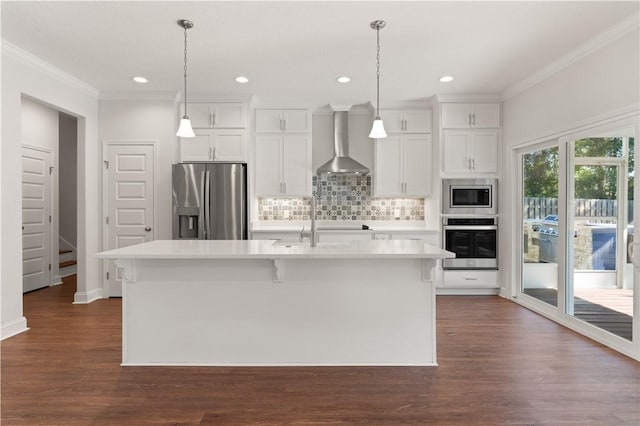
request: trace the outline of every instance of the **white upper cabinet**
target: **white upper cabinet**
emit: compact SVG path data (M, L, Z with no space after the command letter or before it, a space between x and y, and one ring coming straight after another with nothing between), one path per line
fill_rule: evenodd
M208 130L195 128L196 137L190 138L181 138L180 142L181 156L181 162L187 162L212 161L246 161L246 130L242 129L224 129Z
M380 114L384 123L385 129L387 133L432 133L432 117L431 110L403 110L381 109Z
M375 149L374 195L380 197L405 197L409 196L424 197L430 195L431 183L431 134L391 134L387 138L375 140Z
M255 129L256 133L307 133L311 132L311 111L307 109L256 109L255 114Z
M255 187L257 196L311 196L311 135L307 134L292 135L260 134L256 135L255 152L256 157L255 166Z
M193 129L200 128L246 128L246 104L241 102L214 102L212 103L188 103L187 108L187 112L191 120ZM184 116L184 104L180 104L180 117Z
M486 128L501 128L501 107L500 103L443 103L441 106L441 124L442 128L462 129L475 128L479 129Z
M498 151L499 131L495 130L475 131L457 131L445 130L443 140L443 171L445 175L452 176L462 175L467 176L477 174L489 174L496 175L498 172Z

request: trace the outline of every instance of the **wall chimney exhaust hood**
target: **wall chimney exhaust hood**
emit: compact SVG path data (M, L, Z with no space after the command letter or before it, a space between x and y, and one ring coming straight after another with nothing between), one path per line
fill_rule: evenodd
M333 116L334 130L334 157L317 169L317 174L358 174L365 175L370 172L369 168L356 161L349 156L348 114L348 110L337 110L334 108Z

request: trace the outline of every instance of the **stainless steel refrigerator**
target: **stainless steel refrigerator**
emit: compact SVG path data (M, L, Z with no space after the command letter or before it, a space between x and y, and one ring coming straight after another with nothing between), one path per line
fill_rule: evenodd
M173 189L173 239L243 240L248 238L247 214L247 169L245 163L181 163L173 165L172 175Z

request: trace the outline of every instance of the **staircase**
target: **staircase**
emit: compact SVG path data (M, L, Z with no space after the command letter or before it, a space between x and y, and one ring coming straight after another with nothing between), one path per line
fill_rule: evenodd
M60 249L59 252L59 267L60 277L64 278L65 277L71 275L76 274L77 270L77 264L76 260L75 251L66 249Z

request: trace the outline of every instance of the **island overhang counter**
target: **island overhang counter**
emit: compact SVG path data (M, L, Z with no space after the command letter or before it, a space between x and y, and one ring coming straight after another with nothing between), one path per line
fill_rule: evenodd
M414 240L381 240L318 244L317 248L306 244L282 243L270 240L232 241L210 240L158 240L97 254L99 258L115 260L122 279L123 365L216 365L223 366L312 365L436 365L435 312L435 289L432 278L436 260L455 256L451 252Z

